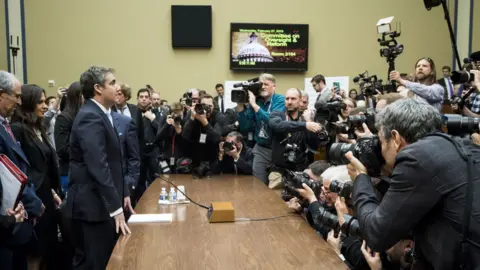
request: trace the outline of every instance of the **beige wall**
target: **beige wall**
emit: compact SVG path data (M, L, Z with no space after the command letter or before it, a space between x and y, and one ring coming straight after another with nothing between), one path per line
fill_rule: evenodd
M475 0L474 3L474 17L473 21L472 38L472 52L479 51L480 49L480 2L479 0Z
M65 1L44 0L40 1L25 1L29 82L46 87L48 79L54 79L58 85L78 80L80 73L93 64L103 65L116 68L119 81L130 84L136 90L148 83L161 92L161 96L171 101L178 99L186 88L198 87L212 93L215 84L227 80L245 80L258 74L252 73L234 73L229 70L229 22L273 23L306 23L310 25L309 58L309 72L291 74L277 73L277 91L283 93L285 89L291 87L303 88L304 78L320 73L329 76L355 75L368 69L370 73L385 77L388 67L385 59L380 58L375 23L381 18L393 15L402 23L402 35L399 39L405 46L405 52L397 59L397 69L404 72L411 72L416 60L423 56L431 57L440 66L451 63L452 58L448 32L441 7L427 11L420 0L403 0L400 5L397 0L348 1L344 0L299 1L283 0L217 0L203 1L202 4L211 4L213 9L213 47L209 50L173 50L171 46L170 9L171 4L198 4L198 1L150 0L135 1L119 0L101 0Z
M0 70L7 70L8 68L8 64L7 55L8 57L7 50L6 36L5 13L5 0L0 0Z

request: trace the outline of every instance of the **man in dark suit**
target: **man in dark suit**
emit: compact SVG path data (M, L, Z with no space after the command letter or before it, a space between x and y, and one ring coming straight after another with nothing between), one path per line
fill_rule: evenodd
M248 147L244 144L244 138L239 132L233 131L228 134L225 139L225 142L221 142L219 145L219 154L218 163L213 173L228 173L248 175L252 175L253 155L252 149Z
M215 89L217 93L217 95L213 100L214 110L223 114L226 110L225 106L224 93L224 87L223 85L219 83L220 84L216 84Z
M34 187L29 182L25 187L22 195L21 200L30 219L22 222L17 222L15 226L5 230L0 229L0 260L2 269L27 269L27 265L26 254L24 245L31 239L33 228L32 219L40 217L45 209L40 199L36 196ZM21 170L26 174L29 163L27 158L12 133L8 118L12 115L18 104L21 104L21 83L11 74L5 71L0 71L0 153L5 155Z
M122 115L118 113L112 112L112 116L113 122L119 137L123 160L123 167L124 179L131 195L137 184L140 172L140 156L139 147L135 124L134 120L126 116ZM127 209L130 213L134 213L133 209ZM135 202L133 199L132 202L133 207L135 206Z
M109 108L115 104L115 97L119 87L112 69L92 66L81 75L80 82L82 86L85 103L76 116L72 129L70 143L70 179L65 214L72 220L76 243L76 249L74 261L74 269L105 269L116 241L117 233L129 234L130 230L126 223L122 206L126 205L130 208L130 202L129 191L126 187L124 179L122 154L118 136L113 125L112 117Z
M131 87L125 84L120 84L120 88L116 95L115 105L111 107L113 112L117 112L121 114L129 117L133 119L137 129L137 137L139 141L143 141L144 133L142 119L142 113L140 109L134 104L127 103L131 98Z
M403 99L390 104L375 117L380 129L379 136L386 165L393 169L389 189L379 203L371 180L366 169L349 151L346 156L350 161L348 167L350 176L354 182L352 197L356 215L366 243L373 251L380 252L385 251L411 232L415 240L415 262L431 265L427 269L459 269L461 254L465 247L461 238L462 226L466 212L469 220L465 244L469 250L465 259L468 263L466 269L478 269L480 265L480 217L477 213L480 209L477 196L480 180L480 170L478 164L480 157L480 146L472 144L471 140L459 141L438 132L442 127L442 121L439 111L422 100L416 99ZM471 187L467 186L469 167L467 159L468 153L473 161L471 167ZM472 191L471 209L467 210L467 191Z
M449 105L449 100L453 98L455 94L455 89L450 77L451 75L451 68L448 66L443 66L442 69L443 77L436 82L441 85L444 89L444 103L448 103Z

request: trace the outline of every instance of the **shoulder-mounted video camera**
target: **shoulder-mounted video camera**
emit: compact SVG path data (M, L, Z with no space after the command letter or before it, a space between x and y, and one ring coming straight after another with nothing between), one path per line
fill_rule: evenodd
M258 76L257 78L252 78L247 81L239 83L233 85L234 88L242 88L240 89L235 89L231 91L231 101L237 103L248 103L249 99L249 95L248 91L250 91L256 96L254 97L258 97L261 89L263 85L263 83L259 81L259 80Z

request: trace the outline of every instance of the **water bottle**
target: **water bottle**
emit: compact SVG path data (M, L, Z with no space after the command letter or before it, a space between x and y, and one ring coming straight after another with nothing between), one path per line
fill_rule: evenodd
M162 201L166 201L167 199L167 195L166 188L164 187L162 187L160 195L160 200Z
M169 195L169 201L172 202L176 202L177 200L177 195L174 188L172 187L171 187Z

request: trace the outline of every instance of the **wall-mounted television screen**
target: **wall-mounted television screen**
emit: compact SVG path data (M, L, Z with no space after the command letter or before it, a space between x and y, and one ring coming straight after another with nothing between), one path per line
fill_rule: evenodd
M274 70L297 71L306 71L308 68L308 39L309 29L307 24L264 24L242 23L231 23L230 70Z

